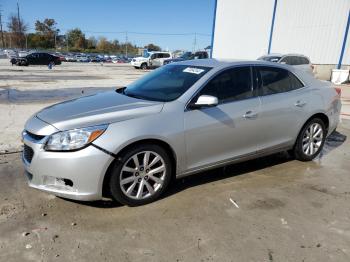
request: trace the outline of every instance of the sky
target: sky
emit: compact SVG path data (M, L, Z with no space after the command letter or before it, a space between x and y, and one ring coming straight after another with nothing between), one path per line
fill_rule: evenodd
M86 37L93 35L97 37L104 36L111 40L117 39L121 42L125 42L127 30L128 41L139 46L143 46L151 42L171 51L178 49L186 50L203 49L210 45L214 12L215 0L102 0L18 0L20 8L20 14L22 18L29 26L29 31L33 32L35 21L47 18L53 18L57 22L57 26L63 34L70 29L78 27L85 33ZM6 26L9 15L17 13L17 0L0 0L0 9L2 10L3 22L3 26Z

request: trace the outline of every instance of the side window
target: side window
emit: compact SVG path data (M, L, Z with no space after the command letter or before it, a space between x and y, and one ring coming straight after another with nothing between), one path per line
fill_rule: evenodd
M300 57L299 60L300 58L300 64L309 64L310 63L308 59L304 57Z
M294 64L293 63L292 58L293 57L287 56L283 58L282 58L280 62L283 63L290 65Z
M251 79L251 71L250 67L243 67L239 68L235 68L229 69L221 73L215 77L201 90L199 95L210 95L218 97L219 101L222 103L244 99L249 98L253 96L252 84Z
M163 58L169 58L170 56L170 54L166 53L164 55L163 53Z
M258 74L260 74L260 94L262 96L286 92L297 89L303 87L303 85L292 73L287 70L279 68L269 67L258 67Z

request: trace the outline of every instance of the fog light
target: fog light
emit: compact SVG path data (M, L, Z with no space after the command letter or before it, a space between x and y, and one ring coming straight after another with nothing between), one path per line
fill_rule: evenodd
M66 190L73 191L73 181L69 179L63 178L58 178L50 176L45 176L43 180L44 187L45 186L46 186L57 189L58 190Z

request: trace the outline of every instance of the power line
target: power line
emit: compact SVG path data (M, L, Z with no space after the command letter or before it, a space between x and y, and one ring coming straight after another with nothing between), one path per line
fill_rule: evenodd
M130 35L130 34L139 35L150 35L161 36L159 35L166 36L200 36L211 37L211 34L199 33L194 32L194 33L173 33L153 32L148 32L130 31L100 31L84 30L80 30L84 33L104 34L121 34L125 35L126 32ZM66 31L73 30L71 29L65 28L61 28L62 30ZM30 27L30 29L34 29L36 28Z

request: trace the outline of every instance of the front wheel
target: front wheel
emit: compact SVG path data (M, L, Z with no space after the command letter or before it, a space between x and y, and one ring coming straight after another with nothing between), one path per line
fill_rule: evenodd
M112 197L119 202L126 205L133 206L143 205L154 201L165 191L170 181L172 174L171 161L166 151L161 147L157 145L143 144L145 145L138 145L125 152L118 163L115 164L109 184Z
M142 63L144 64L141 64L141 68L142 70L146 70L148 67L146 63Z
M294 149L294 154L296 159L302 161L310 161L316 157L321 151L324 145L325 140L326 136L326 130L324 122L318 118L314 118L307 123L303 128L298 137Z

